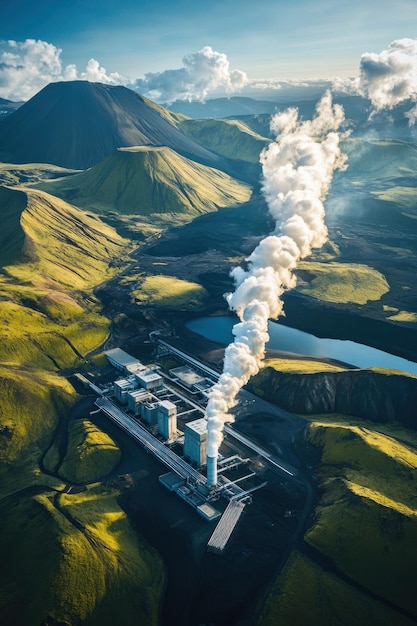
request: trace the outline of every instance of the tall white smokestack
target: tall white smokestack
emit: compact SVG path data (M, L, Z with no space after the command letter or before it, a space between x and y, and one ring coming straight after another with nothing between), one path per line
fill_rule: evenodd
M272 117L271 128L278 137L260 155L263 171L263 184L262 189L272 216L276 222L276 229L260 243L247 260L247 269L238 266L232 272L236 287L235 292L226 296L230 309L236 312L241 321L233 327L234 342L226 348L222 374L211 390L206 410L208 432L207 453L210 458L215 458L222 440L224 422L233 421L230 410L236 403L237 394L253 375L259 371L268 338L268 319L277 319L282 312L283 302L281 297L284 291L295 286L296 278L293 272L299 260L309 255L313 248L321 247L327 239L327 231L324 221L324 208L322 202L327 193L335 168L344 169L345 157L340 151L338 130L344 119L343 107L334 104L328 91L317 105L317 113L313 120L299 121L297 109L293 108ZM209 485L215 483L215 479L211 473Z
M217 455L215 456L207 456L207 485L210 486L216 486L217 484Z

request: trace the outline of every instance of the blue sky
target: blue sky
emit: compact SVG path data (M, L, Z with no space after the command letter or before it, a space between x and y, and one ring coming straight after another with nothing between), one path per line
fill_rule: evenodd
M227 55L231 68L243 70L251 78L316 78L357 75L361 53L382 50L394 39L417 36L417 0L332 0L249 0L121 0L114 2L107 0L1 0L0 39L21 41L27 38L42 39L62 49L62 64L73 63L83 69L92 56L110 72L118 72L133 79L142 77L145 73L180 67L185 54L196 51L207 45Z

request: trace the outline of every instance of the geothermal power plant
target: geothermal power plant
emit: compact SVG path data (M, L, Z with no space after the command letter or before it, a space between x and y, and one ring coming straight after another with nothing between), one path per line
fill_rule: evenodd
M77 374L78 380L90 387L98 396L95 402L97 409L109 418L146 450L154 455L168 469L159 476L159 481L164 487L178 496L194 509L204 520L217 523L208 544L208 549L213 552L222 553L246 505L252 501L252 493L266 485L254 467L253 458L259 463L284 473L287 479L296 477L297 471L291 466L277 459L230 425L225 425L225 441L216 455L210 453L208 425L205 408L212 389L219 377L218 373L156 335L150 337L155 344L158 358L168 356L183 364L168 371L157 365L145 365L118 347L105 352L109 362L119 372L119 377L110 383L99 387L81 374Z

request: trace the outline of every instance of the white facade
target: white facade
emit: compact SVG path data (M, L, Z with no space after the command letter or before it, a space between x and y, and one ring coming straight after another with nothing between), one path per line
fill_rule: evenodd
M145 401L150 399L151 395L145 390L141 389L139 389L132 391L128 392L127 396L127 400L128 408L136 415L141 415L142 411L142 406Z
M146 402L142 405L141 410L141 417L146 421L148 425L153 426L158 423L158 402Z
M177 431L177 410L176 405L171 402L167 400L163 400L158 403L158 428L159 432L165 439L170 440L176 437Z
M125 352L125 351L119 348L114 348L104 352L110 364L117 369L123 372L128 373L132 368L136 369L142 366L139 360Z
M161 376L153 370L148 369L141 371L135 373L135 377L137 381L141 387L147 390L151 390L156 389L162 386L163 382Z
M184 455L190 458L190 460L195 462L199 466L205 465L206 461L207 441L207 421L203 418L185 424Z
M126 405L128 402L128 393L133 390L137 388L137 384L135 380L127 379L121 379L116 381L115 381L113 389L115 397L121 404Z

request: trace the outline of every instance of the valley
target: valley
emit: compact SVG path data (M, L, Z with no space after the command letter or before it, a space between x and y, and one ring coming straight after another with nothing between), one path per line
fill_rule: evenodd
M266 411L238 418L239 427L261 445L284 446L311 486L311 505L295 542L289 540L297 520L285 511L302 509L300 494L270 477L271 488L255 497L258 505L243 515L241 527L223 556L205 554L207 527L157 486L157 463L101 417L90 416L92 400L72 378L78 370L101 382L109 373L102 350L119 345L147 363L154 357L148 333L157 330L170 336L188 353L221 370L225 346L205 340L187 329L184 323L196 316L228 314L224 294L234 290L231 268L243 264L261 239L275 228L262 192L259 152L270 140L267 121L251 114L224 120L197 120L163 108L125 88L77 81L52 84L0 122L0 208L3 226L0 235L0 471L3 526L0 619L7 624L132 624L274 624L310 626L332 624L328 608L333 605L340 624L350 625L343 607L351 606L358 624L415 624L417 612L410 581L417 562L410 547L415 541L417 508L414 492L417 463L416 415L417 379L391 370L360 370L330 361L270 352L260 373L249 382L252 393L292 413L297 427L288 432ZM411 138L362 138L363 112L357 114L352 137L343 139L350 167L336 174L325 206L329 241L296 267L297 287L284 293L284 323L320 336L354 340L417 361L417 146ZM305 589L305 607L300 607L297 590ZM185 588L191 596L175 600ZM232 579L237 568L242 572L237 582Z

